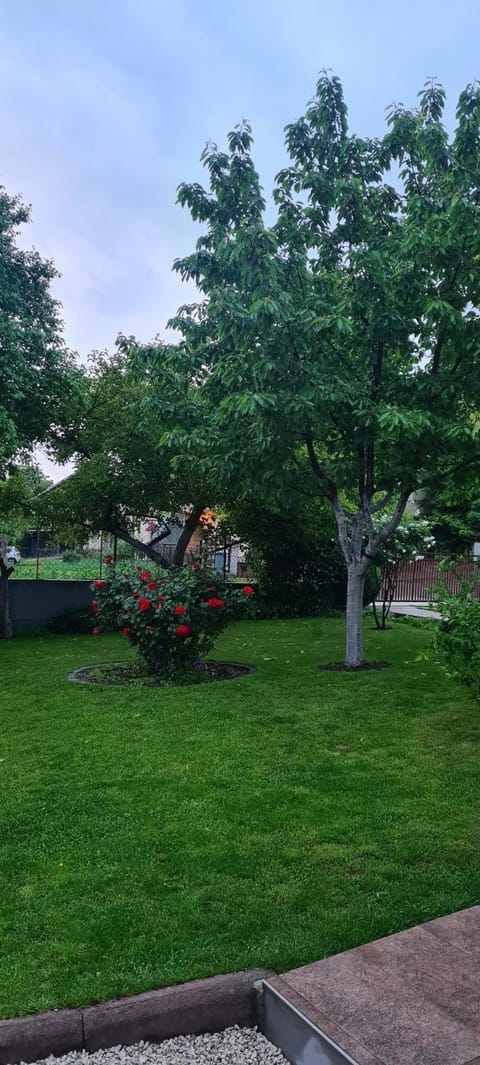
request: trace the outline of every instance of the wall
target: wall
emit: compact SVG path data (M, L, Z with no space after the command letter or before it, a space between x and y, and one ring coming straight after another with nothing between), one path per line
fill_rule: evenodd
M14 631L45 625L49 620L67 610L86 607L90 604L93 596L90 580L24 580L16 578L9 582L10 606Z

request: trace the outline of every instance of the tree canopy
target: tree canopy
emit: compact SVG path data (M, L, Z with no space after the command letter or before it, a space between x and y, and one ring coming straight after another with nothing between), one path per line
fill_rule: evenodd
M23 449L31 450L34 444L49 440L59 424L68 416L68 404L75 377L73 360L64 347L58 301L53 298L50 285L57 272L52 262L41 258L37 251L24 249L17 244L19 228L29 221L30 213L19 197L9 196L4 188L0 186L0 473L11 457Z
M209 499L210 483L201 463L196 465L191 441L183 461L167 442L167 429L175 412L176 424L182 424L182 409L186 403L188 383L166 357L162 359L163 347L159 343L142 347L132 338L121 338L115 354L94 353L83 375L83 386L75 418L57 442L57 457L62 460L74 460L74 473L41 501L43 519L63 538L84 542L94 533L108 532L162 563L156 549L160 541L168 535L170 524L182 509L187 515L173 556L175 564L181 564L186 549ZM146 518L157 519L158 529L151 538L142 539L138 526ZM157 366L155 376L150 373L149 364ZM190 411L189 426L194 433L194 425Z
M201 291L198 304L181 308L172 324L182 331L193 369L205 368L214 419L221 443L214 461L227 466L238 463L239 483L271 484L288 455L302 454L308 460L312 482L332 507L348 572L346 665L362 665L361 611L365 573L380 547L399 524L410 493L479 459L480 251L480 86L471 84L459 95L456 130L450 138L443 123L445 91L433 78L426 83L414 110L395 103L387 111L387 130L382 138L362 138L350 132L340 79L323 73L304 115L285 129L290 165L278 173L272 193L277 213L272 225L266 224L264 199L252 156L252 134L245 121L229 135L227 152L209 143L203 154L209 185L180 185L179 200L205 229L193 253L174 264L183 278L193 280ZM379 525L375 519L389 508L389 519Z

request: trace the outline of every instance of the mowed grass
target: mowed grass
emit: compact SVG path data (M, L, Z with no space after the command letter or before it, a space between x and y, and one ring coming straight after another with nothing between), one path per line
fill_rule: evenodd
M67 682L67 671L95 661L118 660L130 652L120 637L21 637L0 646L0 850L1 854L0 1009L1 1016L95 1001L250 965L284 970L478 902L480 877L478 838L480 713L467 691L446 680L434 662L416 659L431 639L431 632L399 624L385 633L374 633L366 621L368 657L392 662L388 670L357 675L317 672L316 665L341 657L343 620L329 619L244 623L229 630L218 643L216 656L257 665L257 674L240 680L173 690L86 687Z

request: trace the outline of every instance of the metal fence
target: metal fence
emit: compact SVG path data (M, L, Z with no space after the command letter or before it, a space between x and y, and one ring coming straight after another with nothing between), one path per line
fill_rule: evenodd
M479 573L479 567L473 560L457 559L450 559L453 569L444 570L440 568L441 559L427 558L410 562L399 559L396 565L396 582L393 597L393 602L427 602L434 596L435 588L441 584L445 585L451 593L455 594L461 591L462 581L471 580L475 573ZM383 598L385 587L385 581L383 578L379 598ZM475 593L480 599L480 581L475 588Z

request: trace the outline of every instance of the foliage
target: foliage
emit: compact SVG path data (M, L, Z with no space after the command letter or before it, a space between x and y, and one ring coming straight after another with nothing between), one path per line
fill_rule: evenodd
M455 479L449 479L443 486L426 490L422 495L419 504L422 515L429 521L439 552L444 555L461 555L472 551L473 544L480 539L480 486L477 469L473 468L458 473Z
M424 87L415 110L392 104L388 112L388 130L381 139L362 138L348 132L347 112L339 79L323 73L305 114L285 130L290 165L278 174L273 192L278 218L267 227L260 181L253 162L251 129L246 122L229 134L227 152L210 143L203 153L209 185L180 185L179 201L204 228L193 253L175 264L182 277L198 285L201 303L181 308L172 323L184 337L172 356L203 376L214 423L219 444L211 459L219 470L236 470L238 494L269 486L289 457L303 449L315 488L332 506L349 575L346 660L352 665L361 661L361 589L370 561L399 523L411 493L479 458L480 252L480 85L469 85L459 96L456 131L450 140L442 121L445 92L432 78ZM379 526L373 520L389 506L391 517ZM180 429L176 444L187 443L188 434Z
M44 475L36 463L25 461L23 463L9 464L5 472L4 478L0 480L0 532L6 534L10 544L18 544L24 533L36 525L34 497L40 492L46 489L51 483L48 478Z
M406 513L395 531L381 546L375 560L375 564L378 568L381 576L379 583L383 588L383 597L379 611L374 600L372 604L373 616L377 628L384 630L390 611L397 585L399 569L402 562L411 561L417 558L423 558L425 552L432 550L435 544L435 540L430 531L429 523L424 519Z
M290 496L278 503L281 508L277 510L263 502L250 500L240 502L232 512L232 520L240 539L249 545L253 570L257 581L258 597L263 616L279 617L314 616L344 605L346 577L344 562L336 542L335 532L329 512L324 503L315 496L301 496L293 502Z
M254 665L258 671L247 680L174 688L107 688L68 683L65 674L87 663L114 663L134 656L120 636L32 637L27 633L0 647L0 759L0 860L3 878L0 995L3 1017L88 1004L202 977L254 967L282 972L476 903L480 878L478 708L467 689L445 678L434 659L416 660L431 641L431 633L404 625L382 634L365 627L367 657L391 661L385 673L318 673L317 662L339 659L343 621L333 618L235 624L221 635L214 657Z
M0 185L0 472L4 471L6 465L22 448L30 451L35 442L51 442L57 430L69 418L69 405L74 395L76 376L72 359L65 350L61 334L62 325L59 314L59 304L51 295L50 284L57 275L53 262L42 259L36 251L26 249L18 244L19 228L30 221L30 212L19 197L11 197Z
M445 666L447 675L456 679L469 686L478 700L480 697L480 565L477 565L469 580L459 577L454 564L446 563L444 567L455 573L460 585L460 592L456 594L451 593L445 584L438 588L437 606L442 616L442 622L438 628L435 640L436 649Z
M221 631L236 618L248 615L252 610L250 600L252 589L247 585L241 588L230 585L218 586L214 573L196 567L175 569L155 579L150 571L138 565L135 572L108 575L107 581L97 580L94 584L95 598L92 605L99 626L93 630L95 635L106 628L120 628L131 644L135 645L149 672L166 679L178 676L201 666L203 658L210 650Z

